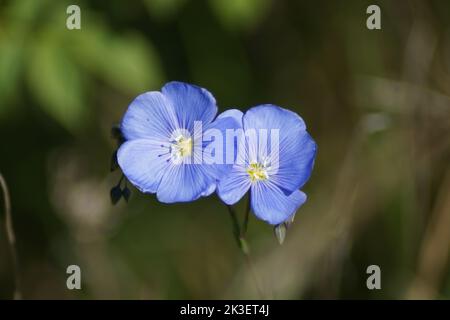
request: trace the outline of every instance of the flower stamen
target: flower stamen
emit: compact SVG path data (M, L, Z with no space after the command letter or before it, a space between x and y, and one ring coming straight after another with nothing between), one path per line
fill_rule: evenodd
M251 181L254 182L267 180L269 177L268 175L266 166L262 164L256 162L252 162L248 167L246 171L247 172L249 176Z
M172 152L175 158L179 159L190 156L192 154L193 146L192 138L188 137L188 138L182 135L177 136L172 143Z

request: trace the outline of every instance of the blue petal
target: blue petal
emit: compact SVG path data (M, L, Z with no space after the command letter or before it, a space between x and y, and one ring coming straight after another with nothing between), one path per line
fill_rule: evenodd
M250 128L259 129L279 129L279 147L278 166L273 166L268 172L269 176L273 183L277 184L287 195L303 186L310 177L313 167L317 147L315 142L306 131L306 127L302 118L294 112L272 105L262 105L249 109L244 116L243 121L245 131ZM270 145L270 138L266 143ZM270 147L266 146L267 151ZM275 159L271 156L271 160Z
M174 164L172 163L166 170L157 191L157 197L159 201L165 203L186 202L193 201L213 191L213 187L216 183L215 179L206 173L202 165L194 164Z
M280 145L280 152L279 167L273 172L268 169L268 173L274 183L276 184L286 192L286 194L290 194L294 190L300 189L310 178L314 165L317 149L317 145L309 134L305 130L305 132L297 134L296 142L292 136L292 142L287 139Z
M201 197L206 197L210 195L216 191L217 184L215 183L214 183L210 185L208 189L203 192L202 191Z
M266 104L250 108L245 114L243 118L244 126L245 129L251 128L260 129L280 129L286 127L299 130L306 130L306 126L302 118L297 114L289 110L280 107L275 105Z
M234 159L235 163L243 164L246 163L248 164L245 159L248 153L248 146L245 139L244 135L240 136L237 131L237 136L234 140L235 145L234 146ZM239 124L239 128L243 129L243 115L242 111L235 109L231 109L222 113L218 116L216 121L220 119L230 117L235 119ZM241 130L242 135L244 132ZM239 159L236 158L239 156Z
M216 120L228 117L231 117L235 119L240 125L241 128L242 126L243 112L237 109L230 109L226 111L225 111L218 115Z
M180 82L169 82L162 88L162 92L172 104L178 118L178 122L181 128L191 131L194 127L194 121L202 121L203 126L204 126L212 121L217 113L217 106L214 97L206 89L196 86Z
M236 158L236 139L231 136L232 139L227 139L227 131L230 130L232 135L236 129L242 129L242 121L238 122L235 117L229 116L219 116L215 121L205 127L203 141L204 148L203 157L204 168L213 176L218 179L224 176L232 167ZM217 132L218 136L214 136ZM230 155L230 159L226 158ZM216 161L215 164L211 162ZM221 141L216 141L217 139Z
M247 173L246 174L245 168L237 165L235 165L229 173L228 175L223 178L219 181L217 191L218 195L222 201L229 205L232 205L238 202L245 194L249 190L251 183Z
M139 95L130 105L123 118L121 124L121 130L126 140L147 138L166 139L170 137L172 133L178 126L178 121L171 103L164 95L159 92L154 91Z
M251 192L251 203L252 209L255 215L262 220L263 220L270 224L275 225L279 224L289 219L306 200L306 195L302 192L298 190L294 191L290 195L286 195L282 190L275 185L270 183L264 183L260 182L252 185Z
M144 139L139 139L124 142L119 149L117 155L119 165L128 180L141 191L145 193L155 193L165 172L170 165L167 161L170 156L158 156L161 154L167 152L167 151L161 148L161 144L159 141Z

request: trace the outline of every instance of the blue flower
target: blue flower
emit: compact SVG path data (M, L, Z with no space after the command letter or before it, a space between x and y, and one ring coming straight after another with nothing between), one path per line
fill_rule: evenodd
M237 202L250 190L251 209L257 217L273 225L281 224L293 216L299 207L305 202L307 197L300 189L310 177L313 168L317 147L315 142L307 132L305 124L301 117L294 112L272 105L261 105L250 109L244 115L240 115L244 131L246 134L239 144L244 151L238 151L238 158L231 171L224 178L220 180L217 189L218 196L227 204L231 205ZM247 133L253 130L258 134L257 140L251 139ZM259 132L269 131L265 140ZM277 138L278 144L271 144ZM240 116L235 114L236 119Z
M208 144L203 140L203 134L206 130L216 129L223 133L227 129L237 128L240 124L232 117L220 116L215 119L218 109L214 97L205 89L184 83L178 82L170 82L163 87L161 92L157 91L148 92L138 96L130 105L123 118L120 127L126 141L120 146L117 155L118 164L129 181L141 191L145 193L156 193L158 200L165 203L186 202L195 200L200 197L209 195L215 191L218 178L226 173L233 166L222 164L206 164L202 162L203 151ZM196 132L200 124L200 132Z

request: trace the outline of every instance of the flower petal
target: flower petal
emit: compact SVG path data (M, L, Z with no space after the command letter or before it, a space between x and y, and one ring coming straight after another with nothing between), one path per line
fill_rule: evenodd
M274 183L275 183L288 195L294 191L302 187L310 177L313 167L317 147L315 142L307 132L305 124L302 118L294 112L272 105L263 105L254 107L247 111L243 119L245 131L250 128L257 129L278 129L279 137L278 156L275 156L270 147L271 142L270 137L257 153L261 154L261 152L269 154L269 160L272 164L272 168L268 170L268 173ZM255 148L254 145L249 148Z
M232 205L238 202L245 194L249 190L251 183L247 173L243 167L235 165L229 173L222 179L218 182L217 192L222 201L229 205Z
M207 195L213 191L213 187L216 183L215 179L206 173L202 165L196 164L175 164L171 163L163 177L157 191L157 197L159 201L165 203L186 202L193 201L199 198L203 195Z
M129 106L121 122L121 130L124 136L127 140L148 138L153 139L165 139L169 138L172 132L176 129L178 125L174 110L169 100L164 95L156 91L151 92L147 92L138 96Z
M300 130L306 130L306 126L302 118L296 113L286 109L280 107L275 105L265 104L250 108L245 114L243 118L244 128L246 129L250 128L259 129L273 129L290 128Z
M117 155L118 163L128 180L141 191L145 193L155 193L164 174L170 164L167 160L169 159L169 155L163 156L158 156L168 151L161 148L161 144L159 141L142 139L128 141L122 144L119 149Z
M203 160L204 168L213 176L217 179L221 178L229 172L233 166L236 156L237 147L234 135L235 130L241 128L241 122L238 122L235 117L230 116L228 117L219 117L213 122L206 126L203 135Z
M275 225L279 224L289 219L306 200L306 194L298 190L294 191L290 195L286 195L282 190L272 183L260 183L252 184L251 193L251 203L252 209L255 215L262 220L263 220L270 224Z
M217 113L217 106L214 97L205 89L197 86L179 82L169 82L162 88L162 92L172 104L178 119L178 122L181 128L191 131L194 127L194 121L202 121L202 125L204 126L212 121Z
M317 145L309 134L305 131L298 134L296 140L292 139L285 139L284 143L280 147L279 167L272 170L268 170L268 173L274 183L284 190L286 194L290 194L294 190L300 189L310 178L314 165L317 149Z
M242 126L243 112L237 109L230 109L223 112L217 116L216 120L228 117L231 117L235 119L240 125L241 128Z
M214 183L210 185L208 189L203 192L202 191L201 197L206 197L210 195L216 191L217 184L215 183Z

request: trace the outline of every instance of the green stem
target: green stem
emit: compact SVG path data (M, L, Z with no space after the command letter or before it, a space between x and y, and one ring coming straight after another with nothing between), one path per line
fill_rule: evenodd
M249 253L249 247L244 235L241 233L241 229L239 223L236 213L233 207L229 205L227 205L228 210L230 214L231 220L232 218L233 232L234 236L237 243L239 247L244 255L248 255Z
M241 232L241 238L245 238L247 232L249 219L250 209L251 211L251 201L250 194L249 192L247 199L246 209L245 213L244 220Z
M125 176L126 175L122 174L120 179L118 183L119 188L120 187L122 183L123 179L124 181ZM126 184L126 179L125 182Z
M11 205L9 193L7 185L5 180L2 174L0 172L0 186L3 191L4 204L5 210L5 223L6 233L11 255L13 267L15 283L14 299L17 300L21 299L20 281L17 252L15 242L15 235L13 225L11 210Z
M228 210L230 215L231 220L233 229L233 234L238 245L241 249L240 234L240 228L238 219L235 211L233 207L229 205L227 205Z
M257 290L260 296L263 297L263 292L258 284L258 282L251 257L249 247L247 242L245 238L245 235L248 223L248 219L250 208L250 197L249 195L247 206L242 233L236 213L233 207L229 205L227 205L228 210L232 221L233 230L233 234L238 245L241 251L244 255L246 263L253 278L254 283Z

